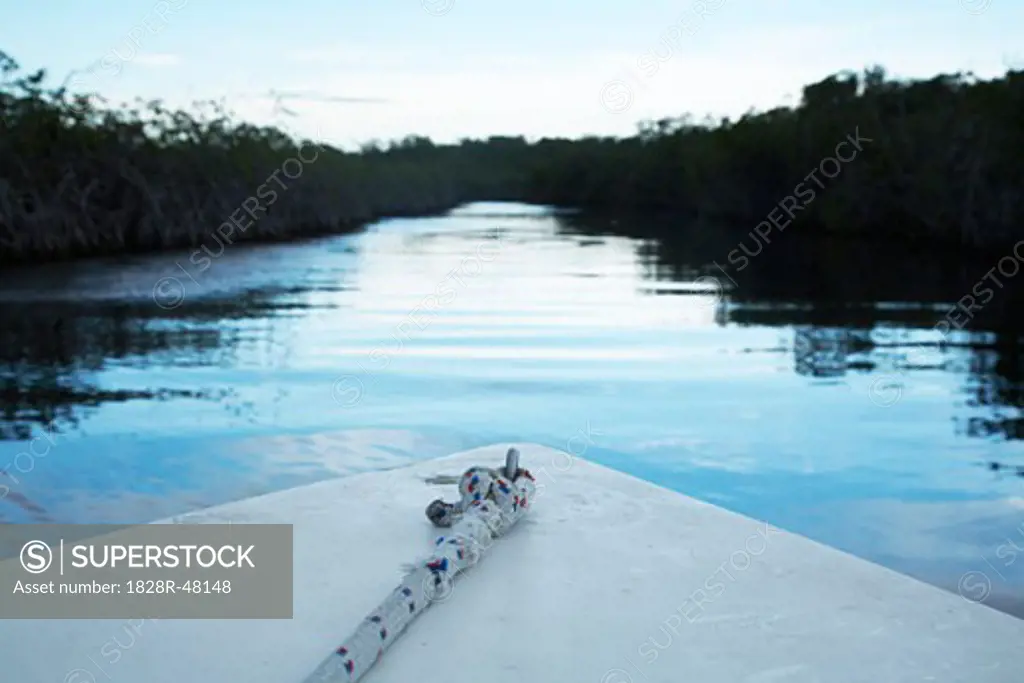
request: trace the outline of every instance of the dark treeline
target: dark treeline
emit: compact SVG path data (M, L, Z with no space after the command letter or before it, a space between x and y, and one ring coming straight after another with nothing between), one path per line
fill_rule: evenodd
M545 162L534 175L533 197L540 201L605 209L671 210L725 225L746 224L748 230L766 219L784 228L789 214L803 226L831 232L896 237L922 237L975 246L1007 243L1024 236L1024 91L1024 71L1010 72L998 79L982 82L968 75L942 75L930 80L904 82L887 79L881 67L858 73L837 74L804 88L799 106L746 115L735 121L695 123L685 117L644 124L637 136L624 140L541 141L537 146Z
M167 110L159 101L111 110L96 98L44 86L46 72L22 73L17 63L0 52L0 262L34 262L74 256L197 245L209 241L215 231L230 241L286 238L321 232L352 230L377 217L428 214L475 200L522 200L608 212L657 212L674 216L673 226L692 221L731 231L780 230L797 221L804 232L870 235L884 239L925 238L934 243L986 247L1013 244L1024 231L1024 71L985 82L960 74L910 82L888 79L881 69L834 75L804 89L799 106L698 123L686 117L644 123L632 138L527 139L500 137L439 146L420 136L350 152L297 139L280 130L233 121L223 108L211 104L193 113Z
M114 109L105 107L98 98L45 87L45 71L23 74L15 61L0 51L0 263L43 261L70 257L199 245L216 240L280 239L321 232L352 230L381 216L431 214L481 196L501 196L512 183L507 172L492 167L495 158L515 159L515 153L506 153L501 140L442 147L415 136L383 148L369 147L356 154L296 138L278 129L233 121L223 107L213 103L199 105L194 113L169 110L157 101Z

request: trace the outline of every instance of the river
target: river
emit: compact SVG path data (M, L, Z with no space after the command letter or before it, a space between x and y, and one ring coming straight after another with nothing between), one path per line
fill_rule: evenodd
M565 216L542 207L499 203L466 205L444 217L382 221L357 234L278 245L233 245L211 255L183 252L40 267L8 274L0 285L0 436L0 522L147 522L186 511L369 469L387 468L493 442L536 441L762 520L1024 616L1024 459L1019 426L1020 356L985 331L955 333L959 343L939 346L928 336L934 305L879 296L868 305L811 316L800 302L733 292L727 274L715 279L664 266L651 239L582 232Z

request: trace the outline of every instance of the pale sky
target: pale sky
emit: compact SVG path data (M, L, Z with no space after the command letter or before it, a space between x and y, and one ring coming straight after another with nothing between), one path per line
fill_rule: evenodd
M987 78L1024 65L1024 47L1018 35L1024 23L1024 4L1018 0L857 0L633 0L376 0L372 2L232 0L54 0L20 3L5 9L3 48L27 69L46 67L59 83L71 70L97 66L73 85L118 100L161 98L175 106L199 99L224 98L237 115L257 123L281 122L295 132L347 146L371 139L392 139L415 133L443 141L497 134L540 136L633 133L639 120L681 115L732 115L798 101L801 86L839 70L881 64L895 75L913 77L967 69ZM270 91L281 93L292 117L275 107Z

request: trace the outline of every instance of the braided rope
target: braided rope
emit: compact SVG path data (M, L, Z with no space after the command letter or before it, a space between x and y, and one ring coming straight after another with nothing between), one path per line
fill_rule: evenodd
M436 510L439 502L446 514L436 518L430 507L427 514L437 525L450 528L449 534L438 537L430 556L414 564L396 588L360 624L351 635L306 678L304 683L353 683L361 679L416 617L435 602L446 600L453 588L455 577L479 562L496 538L505 534L527 512L535 491L535 483L529 471L518 468L518 452L510 448L505 471L476 467L468 469L459 479L460 502L453 504L436 501L430 505Z

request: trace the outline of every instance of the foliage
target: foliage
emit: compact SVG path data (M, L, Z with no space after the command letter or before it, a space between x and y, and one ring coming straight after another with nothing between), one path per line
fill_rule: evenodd
M159 100L113 110L95 97L44 87L45 71L23 75L17 63L0 51L0 263L198 245L254 197L262 199L253 224L230 239L285 239L313 233L350 230L382 216L428 214L472 200L515 199L605 211L655 211L748 230L764 218L854 131L871 140L796 215L803 229L893 238L922 236L941 242L978 246L1002 244L1024 238L1024 71L987 81L960 74L907 82L888 79L881 68L834 75L804 88L800 106L696 124L688 117L643 123L632 138L526 139L499 137L441 146L416 135L384 146L371 144L354 153L295 139L281 130L236 122L222 106L209 102L192 113L168 110ZM293 180L282 176L285 160L314 157ZM272 202L259 194L275 174L282 186Z
M424 214L444 210L489 190L486 175L474 167L478 144L470 144L457 155L422 138L409 138L383 149L371 149L356 154L294 138L280 130L232 121L226 109L215 103L200 104L194 113L168 110L159 100L111 110L94 96L73 95L60 88L44 89L45 71L19 76L19 65L0 51L0 262L31 262L69 257L199 245L234 215L247 229L235 231L230 240L287 238L319 232L351 230L379 216ZM252 211L250 220L242 206L247 202Z
M643 124L638 135L628 139L543 140L539 144L544 162L536 170L531 196L538 201L600 209L663 210L700 217L712 223L753 227L802 182L826 158L835 156L836 145L855 131L872 140L825 185L797 216L800 225L834 232L868 234L880 237L921 237L975 246L1013 242L1024 235L1024 71L1011 72L987 82L963 74L941 75L927 81L890 81L878 66L860 74L842 73L805 87L800 106L748 114L738 119L694 124L686 117ZM847 147L840 152L849 159L852 150Z

